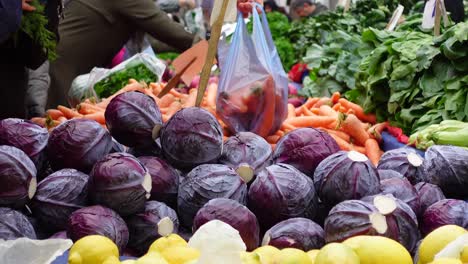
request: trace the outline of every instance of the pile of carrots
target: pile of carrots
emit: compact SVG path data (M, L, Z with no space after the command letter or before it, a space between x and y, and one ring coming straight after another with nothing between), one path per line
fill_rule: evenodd
M287 133L298 128L311 127L323 130L333 137L341 149L348 151L353 150L365 154L376 165L383 153L379 146L380 134L387 124L383 123L376 124L376 115L365 114L362 107L341 97L339 93L334 93L331 98L326 97L320 98L309 98L302 106L295 108L292 104L288 104L288 114L280 129L272 135L265 137L274 149L278 141ZM153 98L158 105L162 114L164 123L180 109L195 106L197 89L191 89L188 94L181 93L173 89L161 98L156 97L164 89L164 84L152 83L148 85L130 79L129 84L110 97L97 102L88 99L73 108L59 106L55 109L46 110L46 116L42 118L33 118L32 121L49 129L53 128L66 120L77 118L86 118L94 120L106 127L104 114L107 106L114 97L122 93L132 91L139 91ZM207 88L201 106L215 116L223 127L225 139L232 134L216 113L216 106L217 84L212 83Z

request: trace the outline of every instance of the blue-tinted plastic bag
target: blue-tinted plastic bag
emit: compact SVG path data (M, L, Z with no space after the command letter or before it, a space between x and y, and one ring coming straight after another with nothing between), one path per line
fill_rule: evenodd
M258 13L256 8L253 9L253 31L252 36L249 35L242 15L238 14L237 24L226 60L220 59L221 74L217 99L217 112L220 117L233 133L244 131L250 131L265 137L276 132L286 118L287 112L288 79L280 60L270 32L265 14L261 6L256 3L255 7L262 11L262 18ZM227 44L222 44L220 48L225 48Z

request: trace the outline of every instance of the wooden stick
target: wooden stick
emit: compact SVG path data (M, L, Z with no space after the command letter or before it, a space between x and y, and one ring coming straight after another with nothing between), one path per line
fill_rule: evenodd
M205 64L203 67L201 74L199 86L197 93L197 99L195 104L198 108L201 105L206 88L208 84L209 79L213 63L216 55L219 39L221 34L221 30L223 25L224 19L229 1L230 0L224 0L219 14L214 23L212 27L211 36L209 42L209 47L208 52L206 58Z
M441 5L440 0L436 0L435 3L435 13L434 30L434 36L439 36L440 34L441 16Z

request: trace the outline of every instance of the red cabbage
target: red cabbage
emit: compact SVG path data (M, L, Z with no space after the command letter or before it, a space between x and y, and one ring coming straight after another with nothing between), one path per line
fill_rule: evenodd
M391 179L382 180L380 188L382 194L392 194L394 197L399 199L408 204L416 215L419 215L420 211L420 201L419 196L416 190L406 178L389 178Z
M88 184L89 176L74 169L63 169L50 175L38 184L37 191L32 201L32 207L34 215L39 219L44 226L48 227L49 230L55 231L62 230L66 228L69 216L75 211L87 205Z
M303 217L311 219L315 217L318 206L318 199L311 179L307 176L292 166L285 164L276 164L268 167L259 173L257 177L250 187L249 194L249 207L257 217L262 228L265 230L282 221L294 217Z
M150 246L154 241L163 236L178 232L179 221L175 211L163 203L155 201L149 201L145 203L145 208L143 212L135 214L128 218L127 223L130 236L128 246L140 254L147 252Z
M410 148L400 148L385 152L381 158L378 165L378 170L393 170L398 172L408 179L413 185L423 180L423 166L424 159L417 154L415 150Z
M259 172L271 163L271 159L272 151L271 147L265 139L251 132L239 132L224 142L223 151L219 161L221 163L229 166L236 170L239 175L248 182Z
M311 128L300 128L288 133L283 137L280 140L277 144L273 157L275 163L281 163L290 164L302 172L311 177L314 175L314 172L317 167L324 159L340 150L340 149L335 140L327 133L317 129Z
M398 172L393 170L382 170L378 169L378 173L381 181L384 180L394 178L404 178L404 176Z
M413 211L410 206L401 200L396 198L392 194L386 195L379 195L366 197L362 200L373 204L381 214L385 216L386 222L388 229L386 236L400 242L404 246L411 252L415 250L418 242L421 238L418 225L417 216Z
M223 135L221 126L214 116L206 110L196 107L192 107L183 109L174 114L165 125L161 134L161 144L164 156L173 166L179 169L189 170L201 164L216 162L222 153L223 143Z
M27 217L21 213L10 208L0 207L0 239L7 240L14 240L18 238L25 237L32 239L36 239L36 234L32 225L29 221Z
M347 152L341 151L330 156L321 162L314 173L314 181L315 187L321 200L327 206L332 207L340 202L351 199L359 199L366 196L378 193L380 184L378 172L366 156L360 153L353 151Z
M379 195L364 198L365 201L357 200L350 200L337 204L331 211L325 222L325 236L327 242L340 242L352 237L362 235L378 235L388 237L398 241L410 251L414 248L420 237L418 227L416 216L408 205L390 195Z
M460 147L450 146L440 146L436 145L431 147L426 151L424 167L425 181L439 186L448 198L453 198L466 199L468 196L468 150Z
M158 106L153 98L140 92L132 91L130 92L123 93L113 98L107 107L105 113L105 118L107 127L112 136L119 142L129 147L144 146L151 145L159 135L159 131L162 126L162 116Z
M151 199L163 202L173 208L177 208L177 198L179 182L179 173L167 163L163 160L159 158L155 157L150 157L146 156L144 157L138 157L139 160L148 171L151 177L152 181L151 195Z
M287 248L296 248L305 251L322 248L325 244L325 236L324 231L321 226L309 219L303 218L291 218L277 224L267 231L263 239L262 245L270 245L280 249Z
M49 237L49 239L68 239L68 236L66 231L60 231L56 233Z
M187 227L191 227L193 224L193 220L198 210L204 206L209 200L216 198L227 198L235 200L242 204L246 204L247 194L247 185L237 173L231 168L225 165L213 164L206 164L197 167L184 177L182 179L179 190L178 199L178 207L179 217L182 224Z
M94 164L110 152L112 148L112 137L100 124L95 121L87 119L71 119L54 128L51 132L48 141L47 152L49 160L53 169L58 170L65 168L71 168L79 170L85 173L89 173Z
M256 217L248 208L234 200L223 198L217 198L211 200L207 203L199 210L194 219L193 232L195 232L204 224L212 220L220 220L230 225L239 232L246 246L249 251L256 249L259 244L259 231L260 233L258 222Z
M442 191L438 186L428 183L424 182L420 182L414 186L417 192L420 199L420 216L421 214L422 216L429 206L441 200L446 199Z
M95 206L86 207L73 212L69 219L68 224L67 233L72 240L76 241L83 237L90 235L102 235L112 240L118 247L121 252L127 245L129 237L129 232L125 222L116 212L108 208L97 205Z
M90 187L90 197L93 202L110 208L114 210L122 216L130 215L144 210L145 202L150 197L151 185L151 177L146 169L140 161L130 154L124 153L113 153L108 155L96 163L91 172Z
M37 172L34 164L28 156L21 150L15 147L3 145L4 146L0 146L0 206L5 206L19 208L25 205L26 202L33 197L36 191L37 184L36 175Z
M32 122L14 118L0 120L0 145L7 145L16 147L24 151L35 164L38 170L42 169L42 164L45 158L45 148L46 148L49 135L48 130Z
M424 213L422 219L422 231L424 235L428 234L439 227L446 225L457 225L462 227L468 230L468 203L462 200L450 199L445 199L437 202L428 207Z

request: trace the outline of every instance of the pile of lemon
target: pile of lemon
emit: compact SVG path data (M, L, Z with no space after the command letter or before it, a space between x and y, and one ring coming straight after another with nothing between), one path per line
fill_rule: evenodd
M262 246L251 252L240 251L239 264L413 264L413 260L409 252L399 243L391 239L378 236L357 236L340 243L329 243L319 250L313 250L306 252L292 248L280 249L270 246ZM176 234L172 234L154 241L147 254L136 260L119 261L119 253L116 245L108 238L95 235L82 238L71 247L68 264L204 264L200 257L200 253L197 249L190 247L186 241ZM458 226L448 225L436 229L423 239L416 254L416 260L418 264L463 264L468 263L468 231Z

